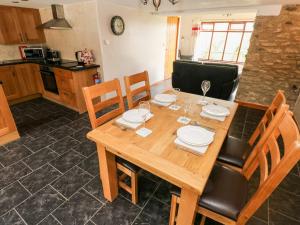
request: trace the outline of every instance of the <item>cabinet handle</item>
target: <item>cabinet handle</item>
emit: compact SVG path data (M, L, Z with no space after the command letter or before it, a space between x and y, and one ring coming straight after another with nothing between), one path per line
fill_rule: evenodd
M26 31L24 35L25 37L25 42L29 41L28 40L28 37Z
M19 35L21 39L21 42L24 43L23 36L20 32Z

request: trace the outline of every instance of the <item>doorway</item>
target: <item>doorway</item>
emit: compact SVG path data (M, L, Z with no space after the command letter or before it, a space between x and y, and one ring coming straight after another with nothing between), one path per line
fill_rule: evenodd
M165 79L169 79L171 77L173 70L173 62L176 60L178 44L178 40L179 28L180 19L181 18L172 16L167 18L167 36L166 45L165 64Z

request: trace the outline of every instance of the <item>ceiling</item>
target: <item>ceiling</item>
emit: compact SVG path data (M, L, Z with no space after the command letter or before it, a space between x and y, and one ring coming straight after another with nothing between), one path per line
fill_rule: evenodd
M171 5L168 0L163 0L159 10L160 13L177 13L198 11L224 9L235 9L251 7L256 7L264 5L271 5L294 4L299 3L299 0L179 0L179 3L174 6ZM18 0L0 0L0 4L8 5L12 5L26 7L41 8L46 7L52 4L66 4L87 1L94 1L92 0L30 0L26 1ZM150 4L149 3L147 7L142 4L142 0L97 0L100 1L105 1L112 2L129 7L139 8L148 11L154 11L154 7L152 5L152 0L148 0ZM12 1L17 1L20 3L16 4L12 3Z

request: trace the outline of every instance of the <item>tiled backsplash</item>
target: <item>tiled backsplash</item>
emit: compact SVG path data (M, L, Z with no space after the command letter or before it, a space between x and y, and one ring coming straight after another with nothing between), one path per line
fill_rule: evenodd
M18 45L0 45L0 61L6 60L19 59L21 58L18 47Z

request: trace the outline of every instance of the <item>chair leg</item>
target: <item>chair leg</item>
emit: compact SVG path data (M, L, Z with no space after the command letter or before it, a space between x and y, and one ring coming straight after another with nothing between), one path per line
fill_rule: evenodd
M171 202L170 216L169 221L169 225L175 225L176 212L177 204L177 199L178 197L174 195L172 195Z
M201 222L200 220L200 225L205 225L206 217L202 215Z
M131 172L131 182L132 198L132 202L135 204L137 204L138 200L138 174L133 172Z

